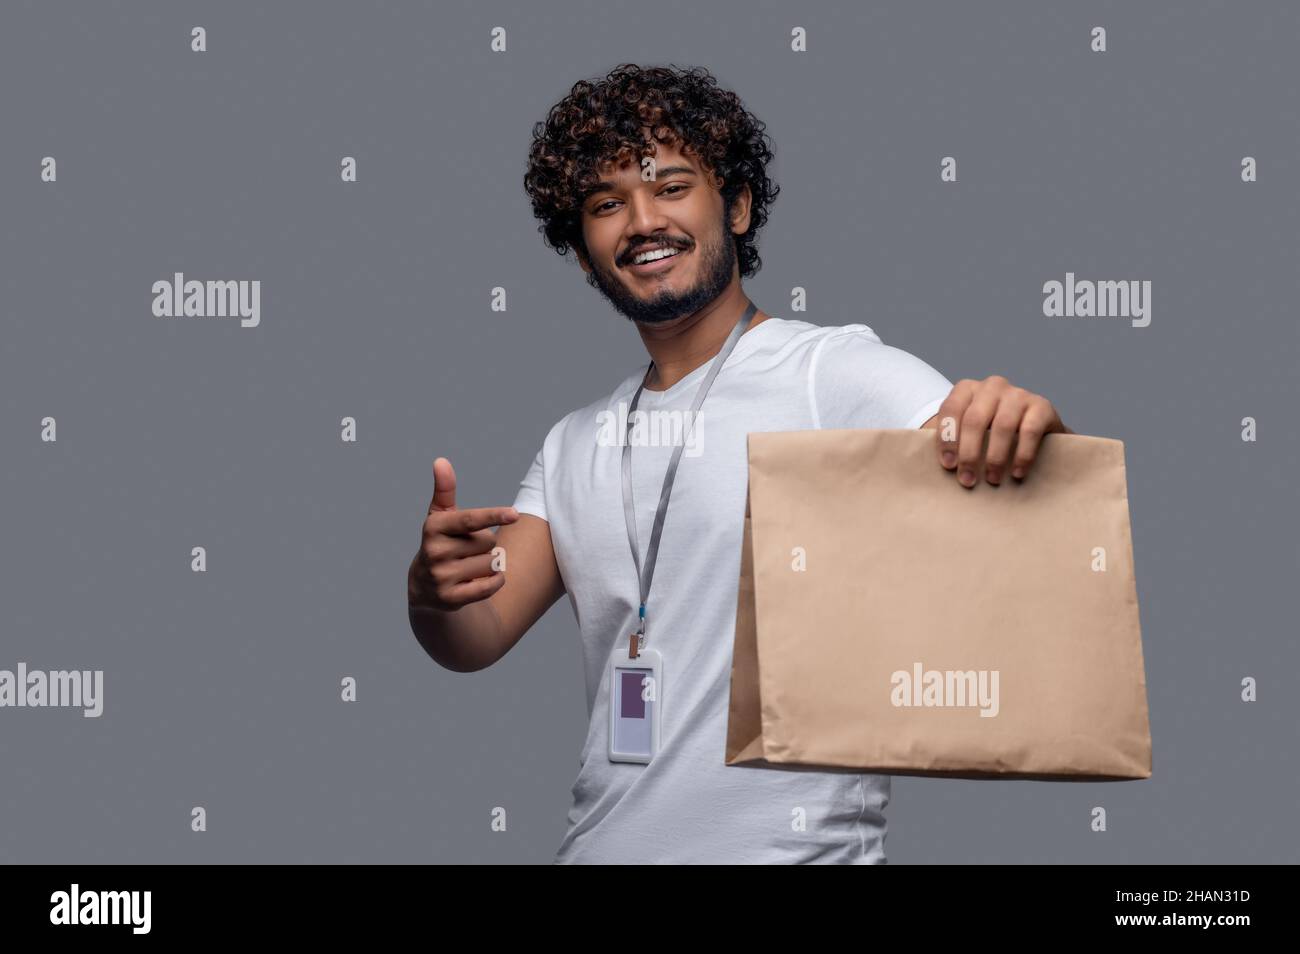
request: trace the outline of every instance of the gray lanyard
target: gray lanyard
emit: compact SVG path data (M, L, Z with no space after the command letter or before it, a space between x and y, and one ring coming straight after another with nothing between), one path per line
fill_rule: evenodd
M629 643L629 658L636 658L645 639L645 624L646 606L670 494L681 454L687 441L696 416L714 379L739 339L748 327L758 307L751 302L742 317L733 328L697 392L683 432L682 443L675 447L667 469L653 525L644 571L641 564L637 539L630 462L632 422L639 398L654 365L652 360L631 403L628 414L628 428L622 454L622 486L624 509L629 541L637 571L640 587L639 629L632 636Z

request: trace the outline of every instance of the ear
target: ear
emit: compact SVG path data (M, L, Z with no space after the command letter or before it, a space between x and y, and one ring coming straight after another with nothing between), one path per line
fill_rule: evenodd
M748 183L745 183L739 193L732 201L730 221L730 227L734 234L740 235L745 233L750 225L750 216L752 196Z
M591 263L581 249L575 245L574 248L575 253L581 267L587 273L591 273L592 269Z

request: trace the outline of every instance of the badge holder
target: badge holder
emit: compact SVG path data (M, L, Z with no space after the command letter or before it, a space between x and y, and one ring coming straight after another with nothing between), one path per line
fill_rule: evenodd
M663 694L662 657L656 649L643 649L632 659L620 643L615 649L610 663L609 682L609 711L608 756L610 761L649 763L658 751L661 725L660 711Z

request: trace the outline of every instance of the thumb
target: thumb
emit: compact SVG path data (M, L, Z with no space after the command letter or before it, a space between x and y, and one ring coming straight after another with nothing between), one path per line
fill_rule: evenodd
M441 511L456 510L455 500L456 479L454 470L451 463L447 458L439 457L433 463L434 491L428 512Z

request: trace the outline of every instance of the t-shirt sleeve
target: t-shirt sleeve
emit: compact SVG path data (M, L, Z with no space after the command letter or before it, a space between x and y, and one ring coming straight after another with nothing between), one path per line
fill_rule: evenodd
M545 501L545 476L544 459L545 445L538 451L520 484L513 506L521 514L528 513L546 520L547 516Z
M811 362L809 391L814 427L829 429L864 429L871 428L916 429L935 414L952 389L953 383L925 361L901 349L884 344L871 328L862 324L841 326L819 342Z

